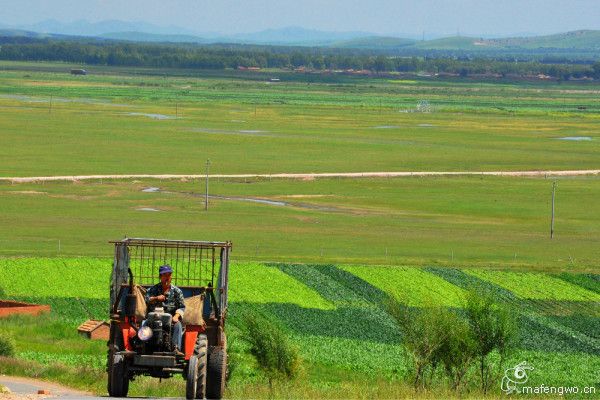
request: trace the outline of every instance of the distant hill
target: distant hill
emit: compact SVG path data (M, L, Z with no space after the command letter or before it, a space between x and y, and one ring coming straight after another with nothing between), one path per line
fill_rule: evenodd
M366 32L331 32L295 27L265 30L258 32L229 35L224 35L212 32L197 34L178 27L161 27L143 22L127 22L114 20L92 23L83 20L65 23L54 20L48 20L24 27L10 27L0 30L1 36L36 38L52 38L63 39L83 36L87 39L94 37L104 40L116 40L142 42L221 44L300 46L349 49L371 50L389 54L418 55L437 53L459 55L464 52L483 54L487 53L542 54L574 54L586 57L599 58L597 53L600 49L600 30L581 30L550 35L525 37L491 38L457 36L421 41L411 39L388 36L379 36Z
M472 49L477 48L476 44L478 40L473 38L458 36L454 37L450 37L418 42L414 44L414 48L422 49L443 50L468 50Z
M0 29L0 37L18 38L41 39L71 40L78 40L83 38L81 36L77 36L60 34L44 33L37 32L18 29Z
M211 43L214 41L191 35L160 34L156 34L140 32L112 32L110 33L105 33L99 36L105 39L119 40L139 42L150 42L173 43L197 43L206 44Z
M369 49L376 49L380 50L389 49L394 49L414 45L416 41L411 39L398 38L394 37L374 36L370 36L368 37L360 38L332 43L329 47L344 48Z
M168 34L159 34L136 31L110 32L98 36L108 39L147 42L171 42L204 43L202 44L216 43L251 44L268 45L329 46L338 41L342 41L370 35L371 34L360 32L329 32L305 29L298 27L289 27L278 29L271 29L253 33L239 34L228 36L223 35L204 37L194 35Z
M600 49L600 31L594 30L581 30L551 35L528 37L519 37L495 39L485 39L469 37L451 37L420 42L416 43L414 47L421 49L444 50L502 50L527 49L531 50L536 49L562 49L595 50Z
M362 32L331 32L307 29L299 27L288 27L277 29L270 29L254 33L239 34L231 36L222 37L220 41L227 41L235 43L269 44L286 45L321 46L330 46L337 42L372 36L372 33Z
M82 36L98 36L110 32L148 32L156 34L192 34L189 31L179 27L163 27L140 21L134 22L115 20L107 20L96 22L90 22L86 20L79 20L66 23L51 19L32 24L16 27L24 30L47 33Z
M532 49L535 48L563 48L586 49L600 49L600 31L596 30L579 30L570 32L551 35L531 37L522 37L499 39L491 39L483 42L495 46L508 48L515 47Z
M52 35L44 33L35 32L17 29L0 29L0 36L7 37L23 37L41 39L45 38L52 37Z

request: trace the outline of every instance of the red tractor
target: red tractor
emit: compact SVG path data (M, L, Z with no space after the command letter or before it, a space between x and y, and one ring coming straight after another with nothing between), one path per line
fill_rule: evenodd
M165 378L181 374L186 381L186 399L219 399L223 396L227 375L227 343L224 329L227 312L227 306L229 258L232 247L231 242L212 242L127 238L123 240L111 242L115 245L114 261L111 279L110 337L108 343L108 392L110 397L127 397L130 382L140 375ZM148 313L146 308L145 291L157 282L159 266L169 264L172 270L172 283L182 290L185 300L182 349L175 348L172 339L174 322L171 310L159 307Z

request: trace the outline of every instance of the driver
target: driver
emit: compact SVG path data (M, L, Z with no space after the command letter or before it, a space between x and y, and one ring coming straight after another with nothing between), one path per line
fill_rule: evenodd
M148 308L148 312L154 311L155 307L163 307L165 312L172 314L173 325L172 342L177 355L182 355L181 348L183 331L182 326L182 319L185 309L184 297L181 289L171 284L172 270L171 265L163 265L159 267L159 274L160 282L147 290L145 297Z

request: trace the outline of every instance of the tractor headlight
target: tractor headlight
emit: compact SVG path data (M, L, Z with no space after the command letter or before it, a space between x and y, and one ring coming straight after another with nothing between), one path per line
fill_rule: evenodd
M140 340L145 341L149 340L153 335L153 332L151 328L147 326L142 326L138 331L138 336Z

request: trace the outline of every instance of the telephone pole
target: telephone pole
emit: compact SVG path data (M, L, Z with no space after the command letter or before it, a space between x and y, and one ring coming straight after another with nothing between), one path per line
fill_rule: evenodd
M206 164L206 177L205 196L205 211L209 210L208 209L208 201L209 175L210 159L207 159Z
M556 181L553 182L552 195L552 201L551 220L551 228L550 235L551 239L553 238L554 228L555 207L555 195Z

